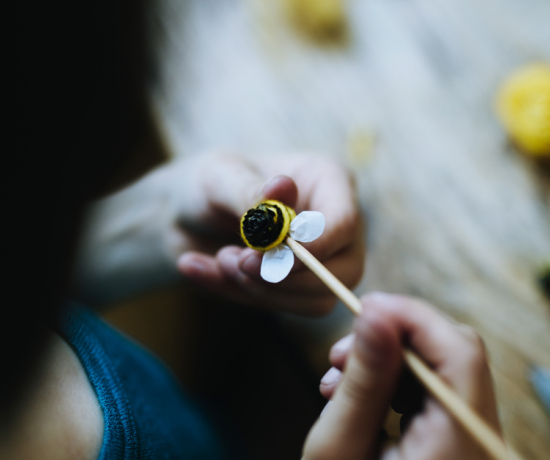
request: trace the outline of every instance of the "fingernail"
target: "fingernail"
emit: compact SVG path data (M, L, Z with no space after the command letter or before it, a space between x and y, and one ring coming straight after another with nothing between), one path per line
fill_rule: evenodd
M257 276L260 272L261 266L261 262L255 254L252 254L241 262L240 267L241 270L248 275L253 276Z
M321 385L325 385L328 386L332 385L338 381L341 375L341 372L337 369L333 367L331 367L322 378L320 382Z
M180 256L177 260L176 265L180 268L187 265L187 264L192 262L193 258L193 257L191 254L185 253L181 255Z
M348 335L341 339L333 345L331 349L331 353L338 354L342 354L346 352L350 347L354 339L354 335Z
M186 275L191 277L195 275L196 276L200 275L206 270L207 266L203 261L189 257L187 257L184 255L178 260L177 265L184 273Z
M266 181L260 186L255 195L256 200L259 200L264 198L263 189L264 191L265 187L275 178L272 177Z
M239 255L232 251L226 250L225 251L218 253L218 257L222 266L229 269L230 268L237 269L238 265Z

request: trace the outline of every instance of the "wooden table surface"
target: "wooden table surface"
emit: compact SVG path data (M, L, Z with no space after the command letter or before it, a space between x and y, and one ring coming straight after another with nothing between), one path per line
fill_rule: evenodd
M486 343L491 360L506 439L527 459L543 459L550 451L550 423L528 381L531 364L550 366L550 305L536 286L535 274L542 263L550 260L550 181L535 163L517 154L495 116L494 101L499 83L517 67L539 60L550 61L550 0L349 0L346 5L349 29L346 42L333 46L319 45L297 33L281 9L281 0L164 0L160 2L162 69L155 97L174 156L193 155L206 150L224 148L250 155L264 155L284 151L309 150L344 160L357 174L362 208L369 223L367 271L357 293L375 289L423 296L449 315L476 328ZM349 328L348 316L338 322Z

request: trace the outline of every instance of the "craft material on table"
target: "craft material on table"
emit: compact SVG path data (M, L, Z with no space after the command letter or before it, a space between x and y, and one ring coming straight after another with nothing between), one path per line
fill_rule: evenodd
M513 139L526 154L536 157L550 157L550 63L535 63L520 69L507 78L499 92L497 102L498 112L500 117Z
M347 31L348 22L346 12L346 0L283 0L289 18L295 26L297 30L316 42L328 44L337 44L345 40Z

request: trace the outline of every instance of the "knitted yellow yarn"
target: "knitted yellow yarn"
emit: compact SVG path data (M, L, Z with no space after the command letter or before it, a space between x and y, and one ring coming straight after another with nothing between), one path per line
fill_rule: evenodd
M527 66L513 73L503 84L498 94L497 103L498 114L510 135L523 152L532 156L541 157L550 155L550 64L540 63Z
M256 250L265 252L275 247L284 241L290 229L290 223L296 216L295 211L291 208L276 200L268 200L259 204L254 208L248 210L241 218L241 236L246 245Z

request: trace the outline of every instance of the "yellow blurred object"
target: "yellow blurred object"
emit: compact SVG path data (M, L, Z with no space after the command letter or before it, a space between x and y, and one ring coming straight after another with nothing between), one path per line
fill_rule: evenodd
M544 63L528 65L512 74L504 83L499 92L497 102L497 108L499 116L506 127L511 137L524 152L532 156L541 157L550 155L550 65Z
M348 135L348 143L347 147L348 161L350 165L355 168L359 168L364 166L374 159L374 151L376 143L376 133L370 129L353 129Z
M299 30L314 40L326 42L329 41L335 42L340 41L345 38L347 31L347 18L345 8L345 4L346 0L284 0L291 19Z

